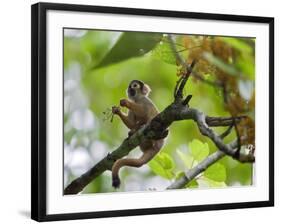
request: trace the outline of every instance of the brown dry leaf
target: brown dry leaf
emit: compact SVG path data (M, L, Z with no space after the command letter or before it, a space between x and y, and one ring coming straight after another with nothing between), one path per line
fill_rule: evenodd
M247 118L242 119L237 126L240 137L245 137L244 141L243 139L241 143L242 144L250 144L255 145L255 123L253 119L249 117L245 117Z

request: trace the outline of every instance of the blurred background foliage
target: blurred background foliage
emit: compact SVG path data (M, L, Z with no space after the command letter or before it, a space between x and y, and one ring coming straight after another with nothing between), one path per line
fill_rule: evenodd
M168 42L166 34L135 32L121 32L90 30L64 29L64 181L65 187L73 180L85 172L110 152L117 148L127 136L128 130L119 119L113 118L112 123L110 113L112 105L118 105L121 98L126 98L126 89L130 81L134 79L141 80L150 85L152 91L150 97L161 111L173 101L173 90L177 80L182 73L182 68L176 60ZM244 144L254 144L255 87L254 83L255 73L255 39L230 37L190 35L172 35L178 51L188 63L197 58L196 70L197 76L192 76L187 85L185 92L193 95L190 106L198 109L210 116L224 116L249 115L238 126L239 135L248 137ZM196 125L191 121L181 121L172 125L165 145L160 152L149 164L138 169L125 167L121 171L122 184L120 189L116 190L111 186L111 172L107 171L93 181L84 189L83 193L90 193L122 191L163 190L187 170L195 166L207 156L217 150L212 142L200 134ZM253 164L242 164L228 157L226 157L209 168L185 187L188 188L204 188L249 185L253 184ZM141 153L139 149L135 149L128 156L137 158ZM237 137L233 131L225 140L226 143L232 141ZM219 134L227 128L215 128Z

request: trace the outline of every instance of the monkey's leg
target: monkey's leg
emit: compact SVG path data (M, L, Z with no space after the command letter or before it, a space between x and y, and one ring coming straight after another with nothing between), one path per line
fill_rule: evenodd
M121 112L117 114L121 119L126 126L130 129L133 129L135 127L134 122L134 121L130 119L128 115L125 115L123 112L119 111Z
M147 149L140 158L136 159L130 158L120 159L116 161L113 165L112 170L112 186L115 188L119 188L121 182L120 181L119 174L118 174L121 167L126 166L136 167L140 167L150 161L158 152L158 150L151 149Z

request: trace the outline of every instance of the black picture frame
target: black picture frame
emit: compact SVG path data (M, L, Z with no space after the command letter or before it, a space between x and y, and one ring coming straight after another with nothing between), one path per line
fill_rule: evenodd
M31 110L32 141L31 170L32 177L31 184L31 218L38 221L45 221L78 219L108 217L140 215L168 213L199 211L228 209L247 208L274 206L274 18L268 17L262 17L203 13L176 11L169 11L145 9L111 7L49 3L37 3L32 6L32 13L31 20L32 30L31 34L32 38L31 59L32 59L31 70L32 75L31 90L32 101ZM87 13L95 12L116 14L131 15L150 16L157 17L203 19L208 20L225 21L246 22L261 23L269 25L269 89L269 150L270 148L269 157L269 200L263 201L236 203L232 203L205 205L169 207L143 209L121 210L94 212L73 213L63 214L55 214L49 215L46 211L46 151L47 139L46 135L47 123L47 114L46 61L46 14L48 10L84 12Z

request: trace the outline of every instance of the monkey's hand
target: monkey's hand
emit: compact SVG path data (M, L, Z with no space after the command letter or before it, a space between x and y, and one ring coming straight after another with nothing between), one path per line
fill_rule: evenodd
M112 113L115 114L119 115L121 113L120 109L121 108L117 106L113 106L112 109Z
M124 107L128 107L129 103L130 102L126 99L121 99L120 102L120 106Z

